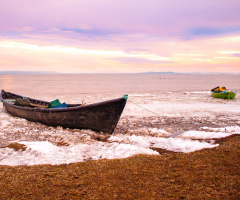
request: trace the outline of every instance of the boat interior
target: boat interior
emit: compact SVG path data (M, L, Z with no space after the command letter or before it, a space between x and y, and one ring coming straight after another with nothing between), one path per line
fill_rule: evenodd
M40 100L33 99L28 97L25 97L8 92L2 91L2 99L8 103L11 104L24 107L33 107L46 108L50 108L49 106L51 102L44 101ZM69 107L77 107L82 106L87 104L85 103L81 104L66 104L68 108Z

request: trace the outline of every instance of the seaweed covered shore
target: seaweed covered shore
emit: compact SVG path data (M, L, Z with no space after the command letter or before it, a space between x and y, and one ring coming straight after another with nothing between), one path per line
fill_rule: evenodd
M237 134L215 141L220 144L217 148L205 149L189 153L176 153L170 152L159 155L136 155L132 157L124 159L119 159L90 161L72 164L54 165L18 166L13 167L9 166L0 166L0 194L2 199L240 199L240 135Z

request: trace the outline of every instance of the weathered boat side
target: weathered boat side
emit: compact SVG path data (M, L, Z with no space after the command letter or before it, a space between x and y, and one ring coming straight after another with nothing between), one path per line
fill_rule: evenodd
M22 98L22 96L18 95L2 90L1 95L1 100L7 112L14 116L26 119L30 121L37 122L48 125L53 126L61 126L67 128L90 129L96 131L103 132L111 134L114 130L119 120L126 103L126 98L120 98L93 104L81 106L81 104L67 104L70 108L51 108L29 107L24 107L15 105L5 100L8 99L13 99ZM50 102L33 99L26 97L25 98L29 99L32 103L39 104L47 106Z

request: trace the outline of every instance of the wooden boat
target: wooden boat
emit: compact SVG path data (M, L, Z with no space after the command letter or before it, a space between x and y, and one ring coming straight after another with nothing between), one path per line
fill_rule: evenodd
M92 104L87 105L79 104L66 104L68 108L48 108L50 102L34 99L15 94L1 90L1 100L7 112L14 116L26 119L30 121L37 122L48 125L53 126L60 126L66 128L89 129L95 131L107 133L112 134L119 120L125 106L128 97L129 96L125 95L121 98L111 100ZM16 100L17 101L23 99L27 100L30 104L22 105L16 104Z
M234 99L236 95L236 93L232 91L228 90L224 87L217 87L211 90L211 92L212 96L216 98L227 99Z

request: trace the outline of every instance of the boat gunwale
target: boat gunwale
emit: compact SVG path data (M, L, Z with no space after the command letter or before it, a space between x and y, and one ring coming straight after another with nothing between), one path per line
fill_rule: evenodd
M66 104L71 107L65 108L50 108L32 107L28 107L18 106L10 103L6 101L3 97L3 93L9 93L14 96L21 98L22 96L9 92L7 92L4 90L2 90L1 93L1 102L4 104L2 105L7 104L7 105L17 109L29 111L42 112L60 112L75 111L91 107L94 107L111 103L115 102L120 101L125 98L120 98L114 99L100 102L89 104L84 105L80 104ZM30 100L31 101L40 102L49 104L51 102L35 99L28 97L23 97Z

